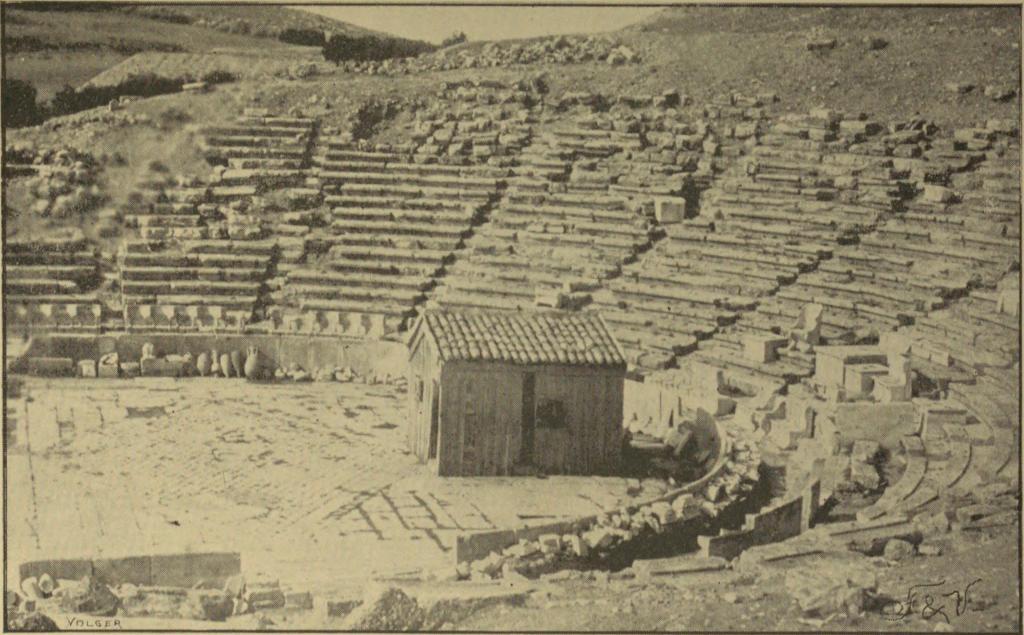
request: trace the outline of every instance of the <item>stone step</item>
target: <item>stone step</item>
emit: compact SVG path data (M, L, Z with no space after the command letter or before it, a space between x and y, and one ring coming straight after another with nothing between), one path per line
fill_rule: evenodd
M418 276L408 276L394 275L384 276L367 274L331 271L322 271L300 268L289 271L287 275L287 284L352 287L375 287L394 289L408 289L416 291L426 291L431 285L430 279Z
M246 282L259 281L265 275L266 267L244 268L194 267L157 267L134 267L122 269L121 278L125 281L153 281L198 280L228 282Z
M176 279L172 280L122 280L121 288L124 295L148 295L146 296L207 294L216 295L252 295L258 292L260 285L259 281L248 281L242 282L192 279Z
M350 220L357 221L389 222L403 224L438 223L450 226L461 225L466 228L471 224L476 215L476 210L472 207L458 211L438 210L418 210L383 208L340 207L332 209L332 215L336 223L343 223Z
M417 289L364 286L353 284L310 284L300 283L294 284L290 282L284 288L285 297L293 302L297 299L356 300L365 302L374 301L378 299L397 304L412 305L423 298L423 292Z
M93 262L92 264L76 265L45 264L39 265L6 264L4 268L4 276L7 281L28 280L69 280L77 283L94 278L98 275L97 263Z
M192 294L186 293L164 293L156 295L140 294L124 294L123 299L126 310L135 307L152 307L157 305L168 306L210 306L233 310L240 309L251 309L257 299L256 294L244 295L211 295L207 293Z
M20 279L5 280L5 292L14 295L40 295L63 294L77 294L80 287L74 281L63 279L57 279L45 277L25 277Z

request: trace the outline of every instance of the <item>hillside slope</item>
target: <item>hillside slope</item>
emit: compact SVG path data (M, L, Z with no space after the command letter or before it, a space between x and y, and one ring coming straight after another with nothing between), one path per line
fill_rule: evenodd
M184 23L219 31L274 38L282 31L288 29L310 29L323 31L328 34L339 33L351 35L372 35L391 37L385 34L309 12L271 5L264 6L252 5L242 6L220 5L136 5L121 8L125 13L173 23Z
M43 11L27 10L5 5L3 15L7 78L30 81L37 89L40 101L48 99L65 84L77 87L135 54L147 52L183 53L205 53L220 49L257 52L264 55L289 55L304 48L287 45L275 38L285 29L315 29L330 33L386 36L325 17L277 6L122 6L104 10L59 10Z
M639 51L648 70L643 73L615 73L606 78L575 74L565 80L580 85L596 83L610 88L613 81L623 81L620 91L655 92L673 87L696 96L734 91L747 92L769 91L777 93L789 109L800 110L822 104L851 111L856 110L903 117L915 113L950 122L968 122L991 116L1018 118L1019 96L998 103L983 96L984 86L992 85L1019 91L1020 69L1021 11L1013 7L873 7L842 8L748 7L672 7L618 33ZM967 95L950 91L945 84L958 82L975 86ZM835 40L834 48L817 51L808 50L808 42L825 42ZM869 47L869 39L879 40L876 48Z

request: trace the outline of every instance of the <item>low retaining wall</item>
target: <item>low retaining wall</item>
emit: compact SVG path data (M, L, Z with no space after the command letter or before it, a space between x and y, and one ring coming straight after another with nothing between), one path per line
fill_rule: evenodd
M820 480L816 479L803 488L799 495L769 507L754 514L748 514L743 528L737 531L723 531L717 536L699 536L698 542L703 557L719 557L729 560L737 557L745 550L751 547L777 542L797 536L810 528L811 521L818 511L820 496Z
M22 358L69 358L75 361L90 359L95 360L107 353L117 352L121 362L139 361L143 344L152 343L158 356L191 353L195 359L201 353L216 349L220 354L237 350L244 353L251 346L257 347L265 361L275 367L285 367L295 363L307 371L319 368L347 367L362 375L387 373L393 376L405 376L407 367L407 354L405 344L400 342L346 340L342 338L294 335L220 334L197 333L167 334L126 333L95 335L35 335Z
M55 579L80 579L86 576L95 576L111 586L126 583L149 586L168 586L190 588L201 580L220 586L230 577L241 573L241 554L232 552L210 552L120 557L116 558L43 560L26 562L20 565L19 572L21 580L48 574Z
M456 539L455 558L456 564L472 562L483 558L494 552L513 546L523 540L532 541L545 534L556 534L561 535L585 531L598 523L599 515L594 515L525 527L459 534ZM681 495L698 493L722 473L730 458L731 446L715 421L710 420L714 430L713 438L717 457L714 465L707 474L696 481L648 500L634 503L624 507L622 511L632 514L642 507L653 505L659 503L670 503Z
M469 562L482 558L494 551L499 551L517 543L521 540L533 541L545 534L558 534L577 533L588 529L597 522L597 514L581 518L518 528L461 534L456 537L455 554L456 563Z

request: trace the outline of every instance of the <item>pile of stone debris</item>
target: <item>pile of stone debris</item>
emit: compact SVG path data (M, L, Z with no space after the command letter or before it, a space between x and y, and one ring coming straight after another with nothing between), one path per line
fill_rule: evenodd
M8 149L8 161L7 172L12 176L27 176L26 189L35 198L30 207L31 214L41 217L67 218L81 214L95 208L103 199L96 177L100 167L98 161L90 155L71 148L49 148L40 151L30 145L17 145Z
M463 562L458 565L457 574L460 579L488 580L494 578L517 579L565 569L586 568L588 564L603 561L614 551L641 537L659 534L674 526L689 522L696 528L719 516L729 507L750 492L759 479L760 453L755 445L742 438L737 438L724 451L718 466L702 480L650 502L626 507L597 516L564 523L531 539L521 538L514 544L471 562Z
M56 579L47 573L23 579L19 590L7 592L6 601L9 629L28 630L53 623L48 615L71 615L107 618L132 617L152 617L212 621L224 621L231 617L272 609L313 609L313 598L309 591L289 591L276 580L260 579L247 581L241 574L230 577L221 585L205 581L197 582L193 587L138 585L126 582L110 585L99 576L87 575L79 579ZM108 627L120 627L112 619L105 622Z
M402 58L379 61L346 61L342 65L345 71L377 75L393 75L462 69L502 67L538 64L554 64L561 65L591 62L599 62L614 66L637 63L641 59L636 51L609 38L596 36L561 36L535 40L515 42L490 42L481 47L461 46L444 49L434 54L410 58Z

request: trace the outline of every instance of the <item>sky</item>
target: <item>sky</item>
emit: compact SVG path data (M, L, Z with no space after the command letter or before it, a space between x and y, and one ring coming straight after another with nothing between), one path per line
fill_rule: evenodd
M362 27L403 37L437 43L455 32L464 31L471 41L523 38L558 34L593 33L616 30L658 12L661 8L621 7L580 7L576 6L556 7L503 6L499 7L474 6L304 6L295 8L316 13Z

